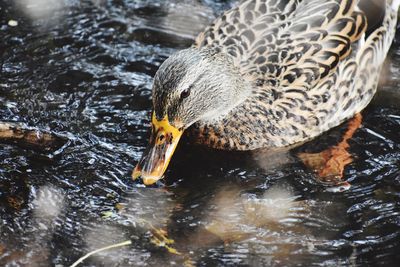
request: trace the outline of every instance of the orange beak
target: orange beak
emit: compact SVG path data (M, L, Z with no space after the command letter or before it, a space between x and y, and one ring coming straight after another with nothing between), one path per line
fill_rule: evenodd
M166 170L183 132L183 130L178 129L169 123L167 114L161 121L157 120L155 115L153 112L152 119L152 132L150 142L141 159L133 171L132 176L134 180L141 176L145 185L149 185L153 184L163 177L163 175Z

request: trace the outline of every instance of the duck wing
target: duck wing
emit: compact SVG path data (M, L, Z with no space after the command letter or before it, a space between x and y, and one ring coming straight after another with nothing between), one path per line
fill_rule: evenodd
M324 97L331 96L326 103L317 100L317 105L309 105L314 111L315 116L319 118L322 123L321 128L326 129L334 127L353 116L364 109L372 99L377 90L381 69L394 37L396 29L398 8L400 1L395 2L389 1L381 1L381 6L384 16L377 16L371 17L367 16L368 28L367 32L361 40L352 44L352 53L345 59L339 63L337 70L328 77L318 83L312 91L311 97L318 100L318 95ZM361 3L370 2L372 7L375 0L361 1ZM373 6L377 7L375 15L379 14L379 6ZM326 104L330 109L320 107ZM362 11L368 15L367 9Z
M356 0L326 0L322 1L308 0L291 0L287 1L269 0L249 0L242 3L219 18L197 38L195 46L217 49L232 56L236 65L246 79L253 83L253 95L220 122L213 125L198 125L199 142L221 149L247 150L265 147L280 147L306 141L341 123L363 109L370 101L375 93L381 67L395 34L398 5L389 0L380 2L385 12L384 18L371 30L369 37L365 35L368 23L366 14L360 9ZM201 135L205 127L207 135Z
M357 0L325 0L321 1L309 0L280 1L276 0L252 0L242 2L239 6L227 12L219 18L203 33L197 39L196 44L199 48L204 46L218 49L232 56L236 64L243 74L250 80L256 81L258 87L267 86L272 86L282 90L286 87L301 87L305 89L311 88L321 79L333 72L341 60L351 53L351 44L359 39L365 30L367 25L365 16L360 12L354 11Z

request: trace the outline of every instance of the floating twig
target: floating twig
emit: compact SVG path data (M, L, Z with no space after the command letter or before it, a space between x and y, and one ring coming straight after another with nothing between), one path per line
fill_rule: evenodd
M92 251L88 253L82 257L80 258L69 267L75 267L77 266L84 261L84 260L93 255L100 252L111 249L124 246L131 245L132 243L129 239L128 241L120 242L122 243L115 244L97 249L97 250Z

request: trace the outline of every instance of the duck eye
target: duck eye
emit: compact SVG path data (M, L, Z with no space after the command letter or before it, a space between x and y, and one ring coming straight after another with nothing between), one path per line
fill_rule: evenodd
M182 91L180 96L181 98L182 99L187 98L190 94L190 89L188 88Z

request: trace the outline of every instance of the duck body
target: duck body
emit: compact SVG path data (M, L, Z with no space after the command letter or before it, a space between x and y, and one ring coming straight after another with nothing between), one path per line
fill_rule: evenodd
M194 46L198 49L215 49L230 56L241 74L251 85L251 92L245 101L217 120L211 122L199 120L188 131L190 138L193 142L219 149L232 150L252 150L262 148L272 148L288 146L309 140L352 117L366 107L376 92L380 71L395 34L398 5L389 1L361 1L349 0L299 1L249 0L226 12L202 33L198 37ZM380 9L383 16L373 17L374 21L369 21L364 11L360 8L361 4L373 9L371 13L376 14ZM372 31L366 35L367 30Z
M340 124L365 108L375 94L382 66L394 37L400 0L246 0L226 12L200 34L192 47L175 53L161 65L154 78L152 94L153 98L152 133L149 146L133 172L133 179L141 176L145 184L151 184L162 177L184 131L192 142L218 149L231 150L279 149L303 143Z

